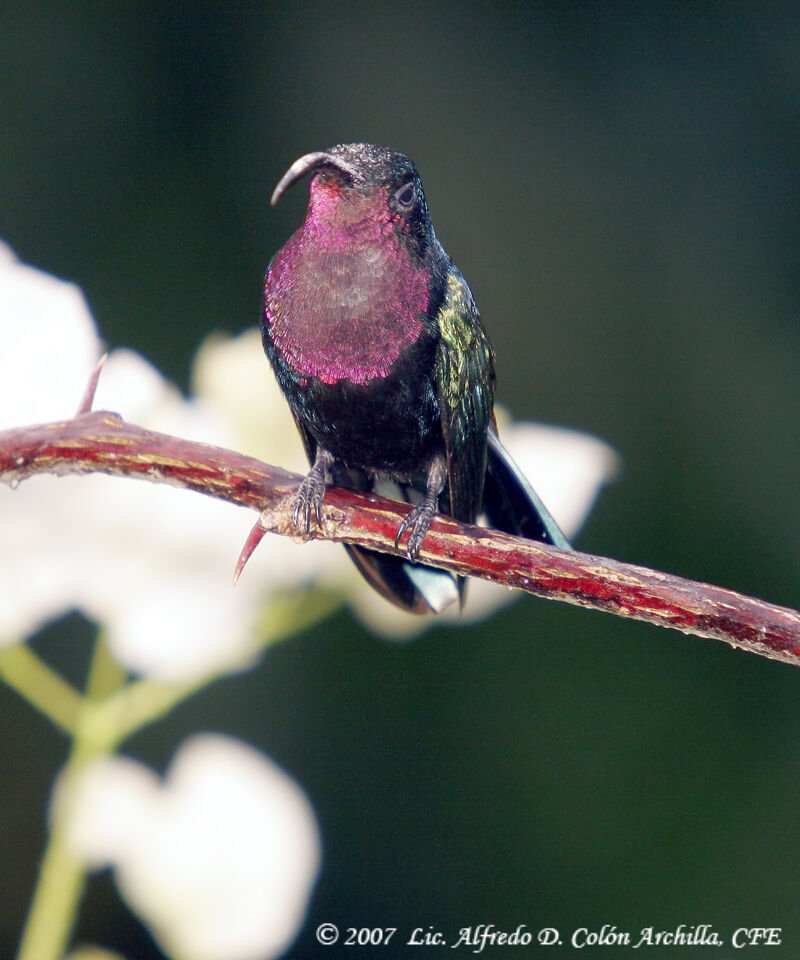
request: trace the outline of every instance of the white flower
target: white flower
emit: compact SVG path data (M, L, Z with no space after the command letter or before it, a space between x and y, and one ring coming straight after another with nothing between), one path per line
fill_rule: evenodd
M194 361L192 372L192 392L221 416L234 432L235 449L266 462L304 475L308 465L294 420L264 354L259 330L252 328L235 337L217 333L210 335L201 346Z
M220 670L241 667L252 659L258 619L274 590L309 583L318 575L323 555L275 536L257 552L244 580L234 589L230 576L255 514L195 493L136 480L94 475L78 477L33 476L14 489L0 485L0 643L19 642L51 620L76 608L105 628L113 654L126 669L161 679L187 680ZM84 300L75 287L16 261L7 247L0 247L0 410L5 428L73 416L102 349ZM129 350L113 351L101 375L94 407L118 412L133 424L226 447L236 444L226 411L215 412L213 401L187 400L141 357Z
M296 936L303 921L320 862L320 839L312 808L300 787L264 755L236 740L218 735L198 735L183 743L163 781L151 770L131 759L115 757L93 763L79 779L69 805L69 837L76 852L90 868L112 867L121 895L152 932L166 953L177 960L259 960L281 954ZM57 816L61 807L58 791L54 808Z
M97 361L99 346L93 322L82 294L77 287L17 261L9 247L0 240L0 430L36 423L67 418L75 413L89 376Z

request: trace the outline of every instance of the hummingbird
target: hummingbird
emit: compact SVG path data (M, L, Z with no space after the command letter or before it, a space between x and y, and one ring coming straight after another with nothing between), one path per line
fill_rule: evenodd
M461 522L474 523L483 513L491 527L570 549L566 538L499 440L493 409L495 385L494 355L469 286L435 234L417 167L406 155L373 144L347 143L303 155L288 168L270 197L273 207L293 184L310 174L309 201L304 222L272 259L266 271L261 329L264 349L293 415L311 467L294 496L293 521L298 531L308 533L312 516L319 523L326 484L395 496L413 506L397 530L396 545L405 545L405 556L393 556L353 546L345 547L365 579L388 600L411 613L437 612L456 600L463 601L465 579L418 563L419 552L437 510Z

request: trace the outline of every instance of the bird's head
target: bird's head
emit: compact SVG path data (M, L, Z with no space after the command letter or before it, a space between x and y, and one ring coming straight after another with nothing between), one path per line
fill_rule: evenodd
M327 228L352 228L380 224L385 232L400 231L425 247L433 235L426 199L416 166L406 155L370 144L351 143L336 145L326 150L303 155L290 166L273 191L271 202L274 206L289 188L306 175L311 174L310 194L306 225Z

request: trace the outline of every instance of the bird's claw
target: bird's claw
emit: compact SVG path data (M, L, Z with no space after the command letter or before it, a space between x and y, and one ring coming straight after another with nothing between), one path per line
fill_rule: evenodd
M395 544L397 548L406 532L410 530L406 546L406 556L412 562L418 562L421 548L436 511L436 506L434 502L425 499L411 510L401 523L395 538Z
M295 497L292 518L295 528L306 535L310 531L311 512L313 508L315 518L318 526L322 525L322 515L321 508L325 485L324 479L315 474L313 469L303 480L299 486Z

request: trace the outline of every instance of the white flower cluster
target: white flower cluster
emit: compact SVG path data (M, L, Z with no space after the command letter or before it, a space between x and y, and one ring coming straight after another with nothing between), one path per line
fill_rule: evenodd
M329 553L305 550L284 538L271 538L270 549L259 551L253 559L254 570L234 589L231 583L233 565L253 521L253 514L220 501L159 484L93 475L78 477L34 476L14 489L0 487L0 526L3 548L0 552L0 644L19 643L49 621L75 609L105 628L112 652L126 670L163 680L184 680L246 665L252 657L256 621L274 591L313 582L324 571ZM0 429L72 417L103 349L90 314L79 289L15 261L7 248L0 248ZM112 350L100 378L94 408L113 410L139 426L223 446L236 445L235 428L225 412L203 397L186 399L137 353ZM266 437L282 437L271 453L282 453L294 428L287 414L285 424L276 419L265 428ZM276 387L273 407L282 413Z

